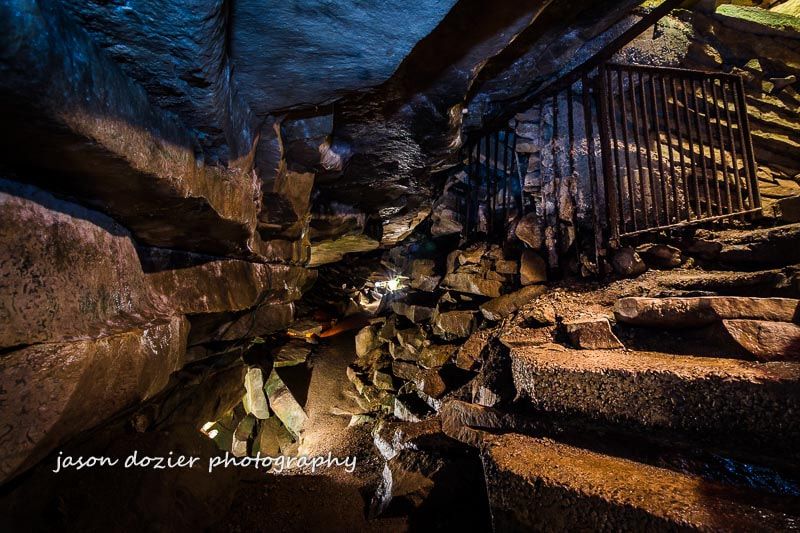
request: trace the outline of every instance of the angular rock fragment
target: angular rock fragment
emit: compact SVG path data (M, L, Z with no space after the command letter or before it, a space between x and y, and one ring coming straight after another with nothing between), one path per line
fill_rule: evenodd
M408 422L420 422L430 414L430 408L419 396L409 393L403 393L395 397L394 402L393 414L397 419Z
M775 322L763 320L723 320L722 324L728 334L744 349L760 360L765 361L800 361L800 325L788 322Z
M398 330L396 335L401 347L407 350L416 356L428 340L425 330L418 326L402 330Z
M418 305L409 305L402 302L392 302L392 310L399 315L404 316L414 323L419 323L424 322L430 319L434 311L432 308Z
M253 448L254 453L260 452L262 456L277 457L281 452L281 444L292 440L291 436L286 429L276 417L262 421L257 435L254 441Z
M278 375L274 369L270 374L264 388L271 409L295 438L299 436L307 420L307 415Z
M245 412L252 415L256 418L262 420L269 418L269 410L266 397L264 393L264 386L262 372L260 368L252 367L247 370L244 381L246 392L243 401Z
M474 333L459 347L456 356L456 366L465 370L472 370L478 366L482 359L483 351L487 346L492 332L488 330L482 330Z
M540 226L537 221L535 213L529 213L522 217L518 222L515 228L515 234L518 239L529 246L531 249L536 250L540 249L544 242Z
M434 476L447 465L443 458L412 450L402 450L385 464L381 481L371 503L370 515L374 517L379 515L385 511L393 500L404 500L414 508L419 507L430 495L435 485Z
M308 343L302 340L296 339L290 341L277 349L273 356L273 363L275 367L279 367L295 366L304 363L311 352L311 348Z
M393 361L391 366L393 375L398 378L407 381L417 381L421 376L423 372L422 368L415 364L402 361Z
M646 272L647 266L636 251L631 248L622 248L613 255L611 263L613 268L618 275L625 277L635 277Z
M532 251L526 249L521 256L519 272L520 274L520 283L524 286L547 281L547 266L544 260L539 255Z
M324 327L319 322L312 320L299 320L294 322L287 328L287 332L290 336L295 337L309 339L321 333Z
M381 371L375 370L372 375L372 383L380 390L394 390L394 384L391 375Z
M447 274L442 281L442 286L455 291L491 297L500 297L503 286L502 281L486 279L479 274L475 274L456 272Z
M479 447L482 440L483 432L479 429L498 429L503 427L503 417L502 413L494 409L457 400L447 400L442 406L440 413L442 431L448 436L468 445Z
M494 265L494 269L498 274L513 275L519 273L519 266L517 262L513 260L508 260L502 259L496 261Z
M417 360L419 364L426 368L437 368L442 366L451 360L452 356L456 353L457 347L453 345L431 345L423 348Z
M374 326L367 326L360 330L355 337L355 348L356 354L360 357L366 356L370 352L375 349L380 347L381 343L380 339L376 336L376 331Z
M594 317L596 318L580 319L564 323L566 332L572 345L578 348L591 350L598 349L620 349L624 347L617 337L613 333L608 319L604 317Z
M381 326L377 333L378 338L383 342L388 342L395 339L397 333L396 324L396 318L393 316L391 316L386 319L385 323Z
M477 326L475 317L476 313L472 311L448 311L450 312L437 313L433 321L433 333L446 341L469 337Z
M681 253L680 249L669 245L661 244L645 244L637 248L636 251L644 260L647 265L654 268L663 269L670 269L681 265L682 261Z
M440 439L442 434L442 425L439 417L432 417L420 422L394 422L384 420L377 424L373 431L373 439L376 447L385 460L389 460L405 449L417 449L429 442Z
M512 293L504 295L486 302L479 307L482 314L487 320L498 321L516 312L523 306L535 298L546 292L546 287L539 285L530 285Z
M253 415L249 414L238 423L234 432L231 447L231 453L237 457L242 457L248 455L248 443L255 427L256 418Z
M432 292L436 290L441 279L440 276L435 275L435 261L428 259L416 259L411 262L410 271L410 286L414 289L421 290L427 292Z

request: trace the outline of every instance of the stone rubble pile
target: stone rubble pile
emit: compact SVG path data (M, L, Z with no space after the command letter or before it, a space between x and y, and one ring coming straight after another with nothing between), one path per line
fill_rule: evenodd
M275 338L268 343L278 343L278 347L266 348L267 341L257 343L247 351L252 364L248 365L244 377L244 395L238 403L219 418L204 425L202 431L215 442L218 447L238 457L258 455L274 457L280 455L297 455L300 437L308 418L304 410L279 373L278 369L305 364L314 346L305 340L296 338L282 344Z
M476 243L438 258L407 258L408 249L396 248L389 254L389 262L402 286L386 294L383 305L388 314L374 318L355 337L356 359L348 370L348 376L361 397L360 402L365 412L391 414L404 421L418 421L439 410L445 397L457 390L474 377L475 353L472 345L497 323L514 313L523 305L544 292L547 275L545 262L533 252L526 251L518 258L507 256L499 246Z

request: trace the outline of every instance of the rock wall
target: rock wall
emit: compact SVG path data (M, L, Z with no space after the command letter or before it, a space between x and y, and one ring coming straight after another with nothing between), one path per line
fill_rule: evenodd
M120 59L119 54L137 52L116 42L110 54L68 14L73 4L23 0L0 3L0 93L3 107L2 160L0 167L0 344L0 482L13 478L73 437L160 393L169 385L172 374L191 362L245 346L253 338L285 329L293 318L294 304L316 275L302 265L308 251L299 233L264 241L259 232L262 197L261 182L252 169L254 142L236 164L223 166L206 157L207 137L184 123L185 116L207 124L197 111L236 122L250 111L233 97L219 98L225 89L213 86L206 100L153 98L161 90L135 81L136 67ZM309 203L310 183L291 187L280 181L274 186L288 198L293 218L281 224L304 218ZM140 82L172 84L170 75L139 71ZM174 53L134 32L139 46ZM138 19L144 29L158 30L151 19ZM246 127L238 122L232 129L247 137ZM244 144L229 136L226 145L239 148ZM164 108L185 111L180 117ZM129 17L121 7L114 13Z

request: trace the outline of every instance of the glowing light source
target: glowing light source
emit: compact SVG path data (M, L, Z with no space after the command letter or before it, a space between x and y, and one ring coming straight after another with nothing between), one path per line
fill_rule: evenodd
M218 435L219 431L220 430L214 429L207 433L207 436L211 439L213 439Z
M382 289L388 292L394 292L403 288L404 286L403 281L408 278L401 276L395 276L388 280L384 281L379 281L375 282L375 289Z
M204 433L208 433L211 428L215 425L215 422L211 421L209 422L207 422L202 426L201 431Z

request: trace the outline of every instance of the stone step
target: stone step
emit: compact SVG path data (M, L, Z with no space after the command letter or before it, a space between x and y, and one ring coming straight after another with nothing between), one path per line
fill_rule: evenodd
M749 491L722 486L694 476L597 453L549 440L513 434L488 437L482 455L495 531L566 531L581 530L672 531L676 530L763 531L783 531L799 527L798 518L785 512L791 503Z
M636 326L667 328L688 328L705 326L727 319L754 319L785 322L796 321L799 315L800 300L785 298L767 298L712 296L702 297L677 297L655 298L627 297L618 299L613 309L617 321Z
M609 350L575 350L555 344L536 345L518 334L500 338L510 350L511 370L518 397L536 410L566 415L576 415L637 430L658 431L670 434L677 432L696 442L760 456L778 457L791 463L800 460L800 364L787 362L758 363L730 358L698 357L643 351Z
M786 266L800 263L800 222L771 228L763 228L747 230L728 230L715 232L699 231L696 236L698 240L694 246L703 248L705 257L716 261L724 267L747 268L756 268Z
M682 291L695 291L712 292L720 295L739 296L784 297L796 297L800 296L799 286L797 282L800 278L796 270L791 268L744 272L726 271L681 270L668 272L659 282L659 286L665 290Z

